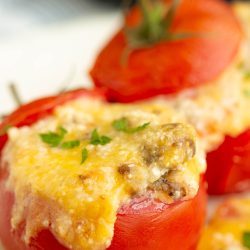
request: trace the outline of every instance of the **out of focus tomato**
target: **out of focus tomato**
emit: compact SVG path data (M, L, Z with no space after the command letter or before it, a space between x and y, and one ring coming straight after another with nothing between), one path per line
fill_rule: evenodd
M150 44L150 43L139 49L134 49L127 59L127 63L122 63L123 53L130 49L125 30L138 25L142 20L142 13L138 7L133 8L128 14L125 25L111 40L102 50L98 56L90 73L96 86L106 88L109 100L123 102L129 102L157 95L166 94L177 92L187 88L204 84L217 78L227 67L232 61L238 51L242 36L241 28L235 15L229 5L221 0L182 0L177 10L170 28L171 34L190 33L191 36L181 39L176 39L162 40L158 43ZM168 0L164 0L164 5L169 5L172 1ZM138 36L144 36L142 31Z
M206 176L208 183L208 190L210 194L220 194L250 190L250 128L238 136L234 138L235 137L226 136L224 142L215 150L207 154L207 164L208 164Z

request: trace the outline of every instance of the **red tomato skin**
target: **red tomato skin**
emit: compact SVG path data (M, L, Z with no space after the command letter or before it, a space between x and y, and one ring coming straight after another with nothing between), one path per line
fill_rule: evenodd
M63 93L56 96L52 96L39 99L22 106L5 118L3 122L0 125L0 161L1 159L1 152L8 138L5 132L5 128L9 126L14 126L19 127L31 125L40 119L44 118L52 113L55 107L75 99L86 97L98 98L105 101L105 94L103 91L96 89L95 90L79 89L75 90ZM14 200L14 195L6 189L6 185L5 181L8 175L3 165L0 169L0 198L1 204L5 204L5 206L1 206L0 211L0 237L6 247L6 250L28 250L43 249L68 250L60 244L48 230L41 231L36 239L31 239L31 245L27 247L21 238L23 231L24 225L14 232L11 232L10 217L11 219L11 210Z
M90 73L96 86L106 88L108 94L109 100L123 102L129 102L150 97L157 95L175 93L187 88L194 87L215 80L227 67L234 59L238 51L242 37L243 37L241 27L232 10L224 1L218 0L182 0L171 28L173 32L190 32L194 33L194 37L186 39L159 43L149 48L135 50L129 57L125 65L121 63L121 59L127 44L123 29L119 31L103 49L98 56ZM126 23L129 27L133 26L141 20L141 14L137 8L134 8L128 15Z
M64 104L68 101L83 97L91 97L105 100L105 93L98 89L93 90L81 89L78 89L71 91L60 94L56 96L52 96L39 99L24 105L20 107L15 111L5 118L3 122L0 125L0 153L7 139L5 128L11 126L21 127L24 126L28 126L45 117L51 114L53 110L56 106Z
M119 211L115 225L115 231L113 240L109 250L120 249L139 249L150 250L159 249L194 250L198 241L199 235L204 223L206 206L206 195L204 182L202 182L199 192L196 197L190 200L167 205L161 202L152 200L135 201L127 206L123 206ZM36 237L32 238L28 247L23 240L23 235L25 227L25 220L19 227L14 230L11 229L11 217L12 209L15 198L13 193L7 188L6 183L8 177L7 166L0 166L0 198L1 202L0 211L0 239L7 250L68 250L58 242L49 229L45 229L38 233ZM91 91L81 89L62 94L58 96L54 96L37 100L21 107L6 118L0 126L0 132L8 125L20 127L26 125L30 125L40 119L50 115L54 108L59 105L71 100L86 96L104 99L103 93L97 90ZM6 133L0 136L0 158L2 149L7 140Z
M111 245L107 250L174 250L195 250L205 221L206 207L206 196L205 185L203 181L196 197L190 200L167 205L159 201L149 200L145 200L141 202L134 201L132 205L128 205L122 208L118 214L115 227L114 237ZM0 238L6 250L67 250L69 249L60 244L50 231L47 229L42 230L36 237L32 238L28 247L23 241L23 234L25 227L25 221L15 230L11 230L11 213L14 201L14 194L6 189L6 180L8 176L7 171L2 167L0 170L0 199L3 205L0 208ZM138 209L139 205L142 208Z
M205 182L202 182L197 196L190 200L174 203L170 205L164 205L163 203L154 201L145 201L145 204L135 201L132 205L126 206L119 214L115 226L115 231L112 243L108 250L179 250L195 250L205 221L207 200L206 193Z
M235 137L226 136L224 142L215 150L207 154L207 167L206 178L208 182L208 193L218 195L227 193L240 192L250 190L250 127L249 129L240 134L239 136Z

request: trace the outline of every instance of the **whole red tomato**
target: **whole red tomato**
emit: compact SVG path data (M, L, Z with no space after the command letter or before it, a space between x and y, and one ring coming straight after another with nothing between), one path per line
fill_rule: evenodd
M170 29L171 34L189 33L191 35L182 39L176 39L162 40L158 43L148 44L144 47L139 49L134 49L128 57L126 62L122 63L123 54L130 47L125 31L132 27L137 26L142 20L142 13L138 7L133 8L128 14L124 27L120 30L102 50L96 59L90 73L96 86L106 88L109 99L113 101L125 102L129 102L150 97L161 94L167 94L177 92L187 88L207 83L218 77L233 60L238 50L242 36L241 28L230 6L221 0L182 0L176 12L172 23ZM164 4L168 5L173 1L164 0Z
M185 201L178 202L168 205L156 200L143 198L135 199L129 204L125 205L118 211L113 241L108 250L141 250L171 250L195 250L199 237L202 228L204 223L206 206L206 195L204 182L201 182L200 188L198 194L192 199ZM6 182L8 178L8 174L6 166L0 166L0 198L1 202L0 211L0 239L7 250L68 250L60 244L50 231L50 229L46 228L33 238L28 246L23 242L22 236L25 229L25 220L17 230L11 230L11 219L12 207L15 200L15 196L6 186ZM0 127L2 134L7 125L19 126L29 125L50 114L55 107L70 100L86 96L94 98L103 98L103 94L97 91L77 90L60 95L38 100L23 106L6 118ZM3 134L0 137L0 148L2 149L7 139L7 135Z

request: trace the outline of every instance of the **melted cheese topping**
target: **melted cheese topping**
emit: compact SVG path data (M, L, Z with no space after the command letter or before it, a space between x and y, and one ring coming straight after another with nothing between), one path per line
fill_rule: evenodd
M71 102L56 108L52 116L38 122L31 127L13 128L9 130L9 140L4 150L3 157L4 164L8 166L10 174L8 182L9 188L14 191L15 199L12 221L12 226L15 230L22 221L26 221L24 236L26 243L43 228L49 228L59 241L70 249L81 250L106 249L111 243L117 211L122 204L129 201L133 196L145 194L162 199L166 204L182 199L188 199L194 197L198 190L200 173L204 171L205 163L204 156L196 145L196 136L193 129L189 126L175 123L183 120L173 110L154 104L122 105L104 103L100 101L85 98ZM64 149L60 147L52 147L42 141L39 134L58 131L58 127L64 127L67 131L63 141L80 140L80 145L71 149ZM115 130L111 122L124 117L128 119L130 127L137 127L145 123L150 123L145 129L132 134ZM112 141L104 145L94 145L90 144L91 134L95 128L99 134L111 137ZM84 148L88 150L88 156L85 162L81 164L81 155Z
M249 110L250 104L250 4L239 3L234 5L235 12L239 16L245 35L244 41L242 43L238 55L232 63L223 73L219 78L208 84L181 92L183 93L172 96L170 96L167 100L166 97L161 97L154 100L162 105L169 105L171 106L183 114L191 124L195 127L201 138L206 150L210 151L218 147L219 144L223 142L225 135L236 136L238 135L250 127L250 114Z
M225 202L219 207L214 216L212 220L205 230L202 237L199 245L198 250L249 250L243 244L243 236L244 232L250 232L250 199L230 199Z

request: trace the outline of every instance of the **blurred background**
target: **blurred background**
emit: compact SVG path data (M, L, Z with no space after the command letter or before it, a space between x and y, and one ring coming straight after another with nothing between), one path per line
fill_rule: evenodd
M26 32L35 27L40 27L57 23L64 21L75 19L81 17L86 17L101 13L109 12L120 6L122 4L118 1L112 0L101 1L95 0L1 0L0 3L0 39L10 38L8 36L15 36L20 34Z
M17 87L21 97L24 102L45 95L57 93L59 89L66 87L71 88L81 86L91 87L91 82L88 76L88 72L96 55L106 41L118 28L122 22L121 10L124 3L133 3L133 0L122 1L116 0L0 0L0 113L8 112L15 108L14 104L7 87L9 84L14 82Z
M15 107L7 86L14 82L23 101L26 102L30 100L44 95L55 94L60 89L65 87L70 88L81 86L91 86L88 76L88 71L96 54L115 30L119 27L122 21L122 16L120 16L121 2L108 0L103 1L95 0L0 0L0 113L10 112Z

